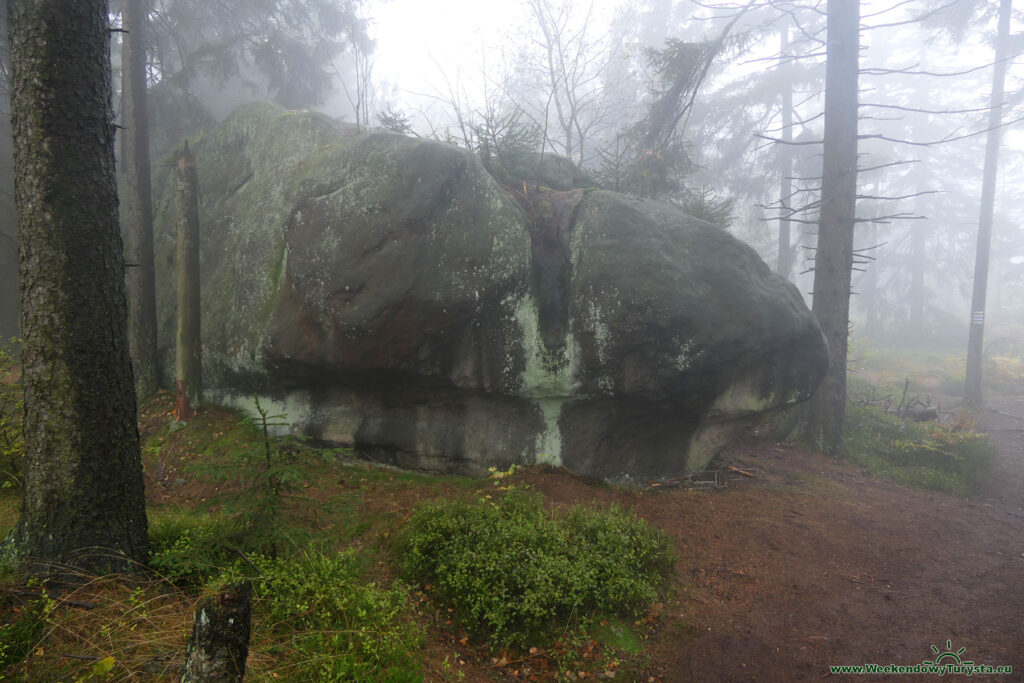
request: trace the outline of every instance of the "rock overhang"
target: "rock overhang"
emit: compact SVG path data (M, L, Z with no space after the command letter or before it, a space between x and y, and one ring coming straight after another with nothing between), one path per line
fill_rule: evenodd
M752 249L722 231L668 205L600 190L548 190L542 212L527 211L493 180L473 154L443 144L378 132L344 138L325 117L251 104L194 144L203 188L204 363L212 396L236 403L255 392L281 401L296 430L326 441L352 443L400 465L484 474L489 466L550 462L610 479L639 481L679 475L703 466L741 421L809 397L828 365L823 336L793 285L774 275ZM173 213L166 174L157 177L161 342L165 349L171 341Z

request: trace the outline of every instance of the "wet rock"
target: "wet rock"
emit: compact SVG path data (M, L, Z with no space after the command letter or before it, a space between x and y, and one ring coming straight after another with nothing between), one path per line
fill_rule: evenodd
M483 475L489 466L551 462L612 479L670 478L702 466L746 418L804 399L815 389L827 365L824 339L793 285L775 276L751 249L722 231L666 205L604 191L539 189L526 202L500 187L473 154L445 144L380 132L344 137L326 117L259 104L246 106L194 143L201 185L204 369L210 398L252 409L252 394L277 402L273 411L287 413L292 429L328 443L352 443L379 459L406 466ZM157 176L160 339L168 363L173 341L173 204L169 178Z

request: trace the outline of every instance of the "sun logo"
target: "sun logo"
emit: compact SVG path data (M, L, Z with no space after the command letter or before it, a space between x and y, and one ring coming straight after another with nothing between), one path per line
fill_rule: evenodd
M953 653L951 647L951 640L946 640L946 651L941 653L938 647L933 644L930 647L933 653L937 655L936 659L933 661L926 660L921 663L924 665L936 665L943 666L947 665L964 666L970 666L975 663L972 661L962 661L960 655L965 652L966 648L962 647ZM954 661L942 661L950 657Z

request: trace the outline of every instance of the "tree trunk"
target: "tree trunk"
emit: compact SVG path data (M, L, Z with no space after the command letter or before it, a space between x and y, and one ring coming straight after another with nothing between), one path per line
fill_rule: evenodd
M188 421L192 419L195 409L201 404L202 392L199 245L200 240L198 208L198 183L196 165L186 140L183 150L177 157L177 174L176 199L178 210L177 233L177 325L176 348L176 389L177 393L176 416L179 421Z
M1000 145L1005 76L1012 0L1001 0L991 96L983 180L982 194L973 285L964 399L979 406L982 402L982 375L984 324L991 238L994 208L999 146Z
M829 344L829 368L823 383L808 404L805 439L832 454L839 450L845 410L848 330L857 170L859 2L848 0L829 0L827 7L827 39L825 117L821 203L814 275L813 311Z
M925 287L925 273L927 262L925 224L915 223L910 226L911 233L910 252L910 260L911 279L908 300L909 307L908 320L909 327L907 336L916 344L927 341L929 336L926 331L925 314L926 299L927 295ZM923 215L923 205L918 213Z
M135 374L137 396L139 400L149 397L159 388L153 233L147 100L145 28L148 0L126 0L123 13L124 27L127 32L124 42L122 82L122 102L124 117L124 155L122 161L125 194L122 207L122 217L126 258L131 265L126 274L129 308L129 339Z
M911 236L909 257L911 274L910 287L908 297L909 310L908 315L908 337L914 344L928 342L929 336L926 327L925 313L928 295L925 284L926 272L928 267L926 229L929 224L923 221L910 223ZM928 197L918 196L915 200L915 214L926 217L929 212ZM916 100L927 103L929 94L925 79L917 79ZM931 176L926 169L917 169L918 184L922 186L931 185ZM921 69L927 69L927 49L923 42L919 48L918 62Z
M880 258L876 257L876 259L865 266L866 271L862 277L863 288L861 293L865 314L864 336L871 338L879 338L880 311L879 298L880 289L879 285L880 271L883 265ZM866 230L867 236L865 243L869 246L876 244L877 240L876 234L878 230L873 224L869 224Z
M68 563L92 571L128 571L147 559L147 529L133 378L128 350L123 251L118 223L107 5L104 0L8 0L13 134L15 143L15 196L19 226L23 384L25 388L25 445L27 461L21 517L13 536L19 556L39 569L53 563Z
M778 242L778 255L776 272L789 280L791 273L794 254L791 242L791 231L790 210L792 197L793 155L791 146L793 105L792 100L792 83L788 82L783 85L781 106L782 126L782 138L785 142L779 146L780 198L780 222ZM780 31L780 60L784 58L784 52L789 43L788 38L788 25L784 25ZM787 65L778 68L788 69Z
M244 677L250 637L252 585L248 582L243 582L221 591L218 595L203 602L196 611L193 631L187 647L186 662L181 678L181 683L241 683Z

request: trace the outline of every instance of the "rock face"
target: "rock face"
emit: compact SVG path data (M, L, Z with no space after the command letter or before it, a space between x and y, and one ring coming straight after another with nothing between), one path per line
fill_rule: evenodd
M680 475L703 466L745 418L804 399L817 387L828 361L822 335L793 285L775 276L750 248L715 228L666 205L602 191L538 189L528 212L496 184L473 154L443 144L381 132L343 138L332 121L313 113L288 113L266 104L248 105L194 143L202 190L203 364L208 398L252 409L252 394L276 401L297 431L329 443L355 444L373 457L406 466L481 474L489 467L550 462L605 478L642 480ZM173 181L164 167L156 179L160 338L167 372L173 359L174 282Z

